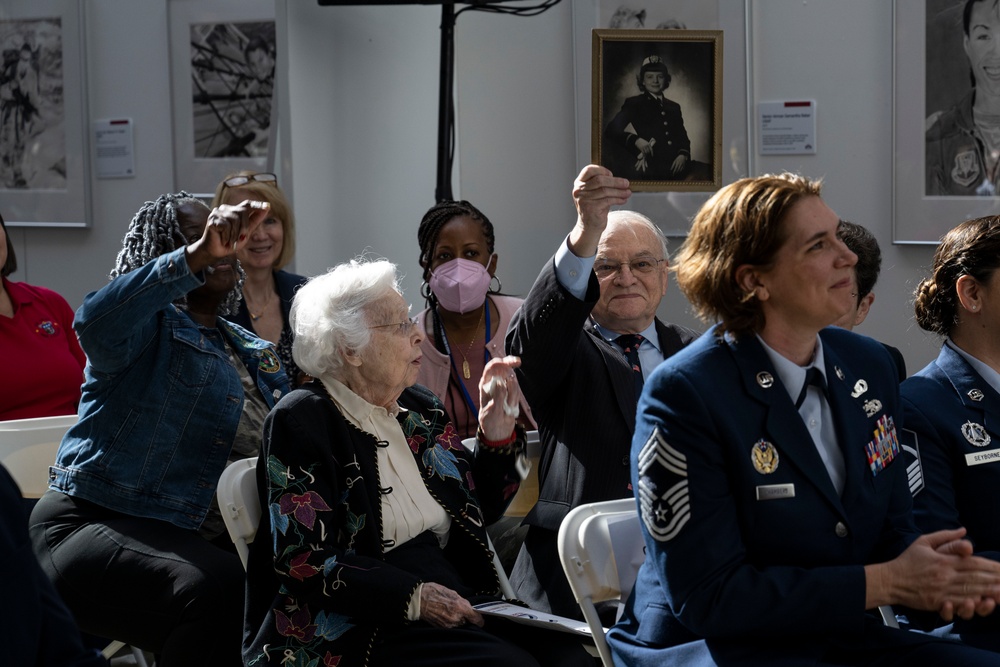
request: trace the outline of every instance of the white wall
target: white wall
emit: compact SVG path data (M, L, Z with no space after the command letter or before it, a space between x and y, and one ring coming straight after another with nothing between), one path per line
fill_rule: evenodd
M401 265L407 297L419 308L416 230L421 215L435 200L440 7L432 6L320 7L312 0L277 0L280 51L289 67L282 117L283 178L292 191L299 229L297 271L317 273L366 249ZM934 357L938 342L912 325L911 294L934 250L929 246L894 246L891 242L891 119L892 3L863 0L757 0L751 3L753 72L751 101L811 97L818 105L818 155L756 158L756 172L791 170L826 179L825 199L837 213L873 229L883 246L884 264L873 313L860 330L902 348L912 372ZM522 295L574 220L569 188L576 173L573 34L574 1L566 0L539 17L520 18L469 11L459 16L456 28L456 99L458 147L453 192L482 208L496 224L500 274L507 292ZM11 229L22 268L14 277L57 289L76 307L85 293L104 283L126 225L142 202L173 189L166 0L90 0L86 2L90 118L129 116L135 121L136 179L92 180L93 226L89 229ZM683 298L672 285L660 316L697 327Z

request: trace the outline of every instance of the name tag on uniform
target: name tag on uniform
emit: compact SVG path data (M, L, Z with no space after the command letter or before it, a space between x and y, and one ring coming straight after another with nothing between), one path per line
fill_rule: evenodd
M761 485L756 487L756 497L757 501L790 498L795 497L795 486L791 483L786 484L768 485Z
M966 462L967 466L973 466L982 464L1000 462L1000 449L993 449L991 450L970 453L965 455Z

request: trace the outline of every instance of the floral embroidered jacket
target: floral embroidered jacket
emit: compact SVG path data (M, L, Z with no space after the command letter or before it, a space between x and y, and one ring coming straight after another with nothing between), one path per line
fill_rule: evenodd
M355 427L342 415L316 380L282 398L267 418L256 478L264 513L248 561L247 607L243 653L246 665L347 667L366 664L380 627L406 623L407 606L420 578L384 562L377 438ZM438 398L420 385L405 390L397 403L405 408L398 417L426 486L453 520L445 555L457 567L465 583L479 594L499 596L499 584L487 543L486 526L500 517L520 484L514 462L524 446L523 430L514 445L497 450L479 446L473 455L461 443Z

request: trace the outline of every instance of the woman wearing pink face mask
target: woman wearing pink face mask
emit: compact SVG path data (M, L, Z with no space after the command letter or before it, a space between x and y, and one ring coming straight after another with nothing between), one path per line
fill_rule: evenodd
M496 276L497 256L494 251L494 226L483 213L466 201L444 201L433 206L424 216L419 226L420 264L423 269L422 293L429 307L415 318L425 334L422 345L423 359L417 380L441 398L461 437L475 436L478 420L478 383L488 359L504 356L504 338L509 321L522 299L500 295L501 283ZM519 421L529 429L536 428L528 406L521 402Z

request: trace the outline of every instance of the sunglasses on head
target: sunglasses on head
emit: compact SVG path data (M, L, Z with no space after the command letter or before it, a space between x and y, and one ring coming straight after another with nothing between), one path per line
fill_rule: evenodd
M227 187L238 187L246 184L252 181L271 183L276 185L277 178L275 174L271 173L258 173L248 176L241 175L232 177L225 180L224 183Z

